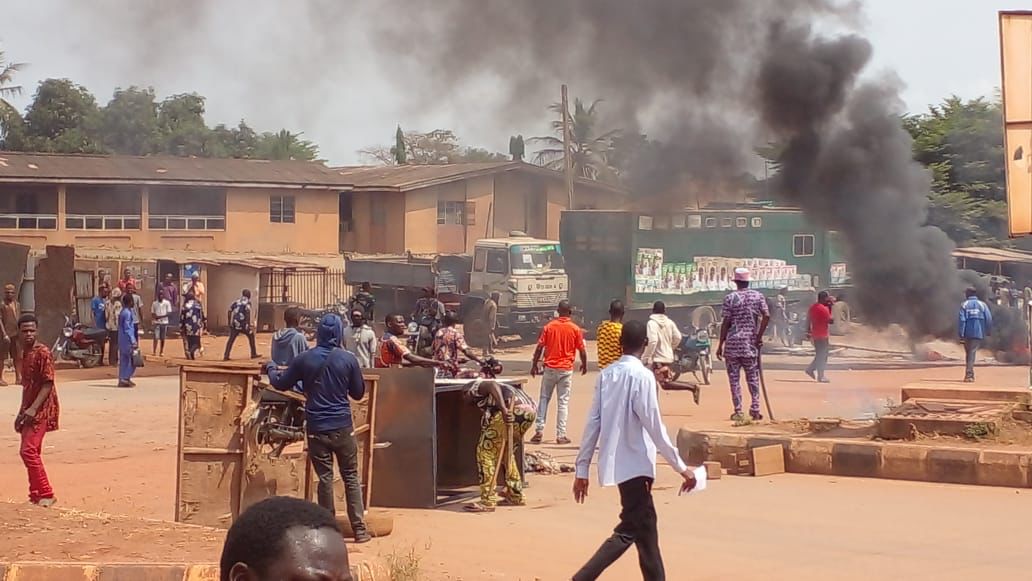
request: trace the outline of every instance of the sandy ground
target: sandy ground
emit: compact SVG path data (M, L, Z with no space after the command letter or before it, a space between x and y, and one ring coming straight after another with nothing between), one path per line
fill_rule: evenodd
M764 478L725 478L700 495L677 498L675 473L661 465L656 491L664 552L670 579L864 579L883 574L905 575L913 579L1024 578L1022 523L1032 516L1032 505L1015 497L1032 491L789 475ZM173 516L178 377L141 377L137 389L117 389L103 369L59 371L63 429L47 437L44 457L62 508L166 520ZM396 511L395 534L361 547L362 552L386 554L413 551L420 556L427 579L567 579L614 526L619 508L616 490L593 487L587 504L578 507L570 496L571 476L532 476L528 507L502 509L491 515L466 515L451 507L430 511ZM887 399L899 400L899 386L920 381L957 380L963 369L953 366L875 370L835 369L828 385L815 384L797 369L800 357L784 356L766 360L768 387L777 417L858 416L883 407ZM47 524L49 533L33 539L0 533L0 555L24 555L26 550L77 558L141 552L141 545L115 527L95 534L96 548L58 530L83 526L73 519ZM660 401L671 433L685 425L697 428L730 427L727 377L719 371L696 407L687 393L663 392ZM573 459L597 373L575 377L570 423L574 446L554 446L554 407L543 448L565 462ZM0 431L0 485L0 499L23 504L26 492L24 471L17 454L17 435L8 428ZM989 367L978 370L978 385L1027 387L1027 368ZM0 387L0 425L11 425L20 389ZM530 348L505 350L506 374L527 372ZM606 579L637 579L633 551L614 567ZM177 561L179 550L174 539L148 548ZM207 562L218 558L210 538L199 546ZM0 511L0 522L32 517L33 513ZM176 371L153 365L146 368L151 373ZM236 355L246 357L246 344L237 344ZM217 346L214 338L208 344L208 357ZM268 354L266 334L259 349Z

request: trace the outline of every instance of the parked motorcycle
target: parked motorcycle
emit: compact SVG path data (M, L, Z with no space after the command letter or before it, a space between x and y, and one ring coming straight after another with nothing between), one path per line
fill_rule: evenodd
M288 445L304 441L305 437L305 422L304 399L295 392L283 392L271 389L261 391L259 403L251 422L247 425L247 434L257 449L272 458L278 458Z
M710 333L708 329L700 329L696 331L689 329L684 335L681 342L675 350L675 362L669 366L673 374L672 381L676 381L684 373L690 372L698 379L701 371L703 385L709 385L713 367L711 351L711 344Z
M55 361L75 361L82 367L87 368L93 368L101 362L102 350L102 344L108 335L106 329L89 328L80 323L74 323L70 317L65 315L65 322L61 334L55 342L52 351Z
M316 332L323 317L327 314L335 314L342 318L347 326L350 319L347 302L335 296L335 303L328 305L321 309L303 309L300 313L300 318L299 322L301 329L305 335L307 340L314 341L316 337Z

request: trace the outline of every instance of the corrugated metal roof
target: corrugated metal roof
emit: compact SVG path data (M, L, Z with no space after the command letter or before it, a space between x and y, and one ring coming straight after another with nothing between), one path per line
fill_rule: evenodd
M341 255L269 255L212 251L198 251L146 249L91 248L75 247L76 258L87 260L100 260L145 261L168 260L182 264L237 265L259 269L266 268L314 268L340 270L344 268L344 261Z
M952 256L963 258L982 260L992 262L1010 262L1032 264L1032 252L1028 252L1019 250L984 247L968 247L955 249Z
M323 187L335 189L348 189L350 181L342 176L341 171L330 169L320 162L200 158L164 156L124 156L29 153L0 151L0 182L132 183L246 185L284 187Z
M345 180L349 180L355 190L386 190L403 192L481 176L514 171L523 171L558 180L564 179L563 173L536 165L518 161L426 165L358 166L346 166L332 169L339 172ZM618 193L628 193L624 189L606 183L580 178L575 179L577 185L601 189Z

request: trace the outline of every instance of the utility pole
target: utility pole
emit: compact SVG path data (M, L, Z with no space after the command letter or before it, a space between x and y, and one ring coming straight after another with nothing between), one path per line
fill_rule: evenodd
M574 210L574 181L572 160L571 133L568 98L567 85L563 84L561 87L561 98L564 152L564 168L566 184L568 196L568 210Z

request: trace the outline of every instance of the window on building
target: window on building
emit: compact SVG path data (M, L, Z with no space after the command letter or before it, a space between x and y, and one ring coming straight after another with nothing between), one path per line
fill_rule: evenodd
M717 219L715 218L710 217L705 219L705 227L708 228L715 228L717 225Z
M493 274L508 274L508 255L504 249L488 249L486 260L487 264L486 271Z
M684 229L686 226L686 215L674 215L673 218L673 222L672 224L674 229Z
M687 218L687 227L693 229L698 229L702 227L703 223L702 216L700 215L689 215Z
M808 234L793 235L793 255L797 257L814 256L815 236Z
M384 199L378 196L374 195L371 199L370 205L371 223L376 226L383 226L386 222L386 203Z
M477 272L484 272L487 260L487 250L482 248L475 250L474 262L473 269Z
M475 202L453 201L439 201L437 221L438 225L475 225Z
M729 217L725 217L720 220L722 229L723 228L729 228L733 226L733 219Z
M275 223L295 223L295 196L270 196L270 222Z
M740 217L736 218L736 227L741 228L746 228L748 225L748 219L745 217Z
M339 227L341 232L349 232L353 231L353 208L352 193L339 193Z
M761 217L753 217L751 220L751 226L754 228L761 228L763 224L763 221Z
M671 225L671 221L670 216L666 215L656 216L654 222L654 226L656 230L669 230Z

